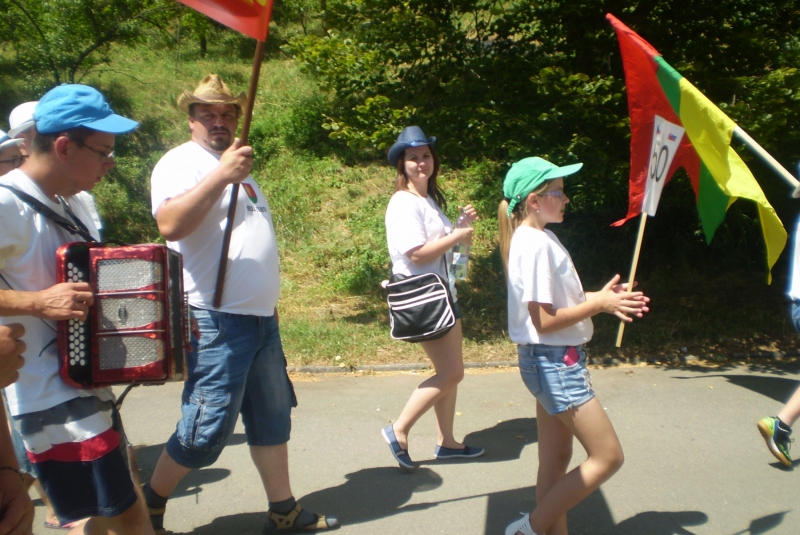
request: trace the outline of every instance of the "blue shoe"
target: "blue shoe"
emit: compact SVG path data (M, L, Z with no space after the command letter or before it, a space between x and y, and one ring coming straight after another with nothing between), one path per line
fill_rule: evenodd
M409 469L414 469L415 467L407 451L402 449L398 442L394 433L393 426L391 424L382 430L382 434L385 440L389 445L392 454L402 468Z
M474 458L476 458L484 455L485 451L483 448L476 448L464 445L466 446L462 449L453 449L440 446L436 446L434 454L436 459Z

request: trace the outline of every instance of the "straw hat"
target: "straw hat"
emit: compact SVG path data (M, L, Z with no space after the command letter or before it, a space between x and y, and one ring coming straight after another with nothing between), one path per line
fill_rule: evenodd
M234 104L240 111L246 99L244 91L235 97L230 89L220 78L217 74L209 74L202 80L192 94L186 90L178 97L177 102L178 107L183 111L189 113L189 106L193 104Z

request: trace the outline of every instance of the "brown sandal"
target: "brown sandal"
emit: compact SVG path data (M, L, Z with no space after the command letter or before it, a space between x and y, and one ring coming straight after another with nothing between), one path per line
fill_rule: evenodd
M267 511L268 519L275 523L275 527L267 525L263 530L264 535L271 535L279 531L292 530L310 531L337 528L339 524L337 519L333 517L327 517L320 515L316 515L316 522L303 526L295 526L295 522L303 509L299 503L296 503L294 509L285 515L277 513L271 510Z

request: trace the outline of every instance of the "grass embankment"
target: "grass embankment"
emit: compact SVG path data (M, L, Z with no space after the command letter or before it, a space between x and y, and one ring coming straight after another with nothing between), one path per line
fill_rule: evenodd
M281 250L282 281L281 322L285 348L290 365L341 365L346 367L399 362L427 362L421 347L389 340L385 305L377 284L389 274L382 215L392 191L393 171L381 163L346 165L334 155L321 156L292 146L291 140L297 138L297 113L315 113L309 104L318 93L292 60L271 60L263 66L251 139L257 151L255 175L270 201ZM773 286L739 266L705 271L705 266L648 266L644 249L641 286L652 298L652 310L647 319L627 328L623 350L613 348L618 321L608 315L595 319L596 335L589 348L595 356L623 358L677 357L684 354L729 355L734 352L794 350L797 338L785 317L785 264L776 268ZM115 69L85 80L108 91L120 111L143 122L138 134L119 137L118 169L94 191L112 237L143 241L159 239L149 213L149 171L167 149L189 139L185 116L174 105L182 89L192 89L203 75L216 71L237 91L245 88L250 71L248 60L210 61L185 53L182 59L143 48L121 51ZM495 242L495 206L500 197L501 171L490 163L474 163L461 170L444 169L442 185L450 201L451 218L459 203L476 203L482 219L477 223L468 282L459 286L459 298L464 315L465 361L482 362L515 360L515 349L506 337L505 287ZM609 221L564 225L563 240L574 256L588 290L597 287L616 271L627 273L633 244L593 256L581 252L602 245L593 238L607 239L611 231L628 241L632 231L607 228ZM581 220L579 214L567 213L567 219Z

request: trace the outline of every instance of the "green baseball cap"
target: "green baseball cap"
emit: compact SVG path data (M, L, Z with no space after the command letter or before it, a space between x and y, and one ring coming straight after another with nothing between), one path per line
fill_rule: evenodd
M582 168L583 164L578 163L560 167L538 157L528 157L513 164L506 175L503 186L504 197L509 201L508 213L509 217L517 204L521 202L533 191L547 181L565 177L573 174Z

